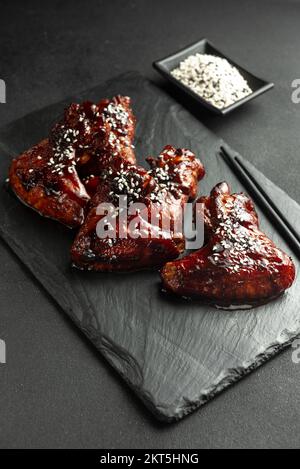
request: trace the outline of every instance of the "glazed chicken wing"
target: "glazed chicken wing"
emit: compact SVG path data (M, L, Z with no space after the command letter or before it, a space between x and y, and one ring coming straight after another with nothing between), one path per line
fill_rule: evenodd
M148 172L141 167L120 161L114 163L113 167L106 172L90 204L90 211L74 242L71 253L74 266L84 269L103 271L123 271L138 270L161 265L168 260L176 258L184 249L184 238L181 225L177 227L178 218L182 213L182 207L190 197L195 197L198 182L204 175L204 168L191 152L167 146L157 159L148 158L151 168ZM104 233L104 225L107 221L108 215L98 209L105 203L110 203L109 223L113 226L113 232ZM127 205L119 208L120 196L126 197Z
M9 178L10 184L16 194L20 199L24 203L37 211L42 215L52 218L70 227L75 227L80 225L84 219L84 208L90 198L76 171L66 172L60 175L50 169L49 162L53 157L51 147L47 138L30 149L13 161L10 169Z
M120 158L131 163L136 162L132 144L135 127L135 120L130 107L130 98L118 96L110 100L103 100L97 105L90 102L85 102L81 104L71 104L65 111L63 119L52 128L49 137L22 154L12 162L9 175L10 184L16 194L24 203L38 211L41 215L52 218L70 227L76 227L82 224L85 214L84 210L90 198L94 193L99 181L99 176L103 170L111 164L114 158Z
M65 111L63 119L52 128L50 138L54 152L54 159L58 164L58 172L69 166L70 161L76 169L89 194L93 194L97 185L98 177L104 169L110 166L116 157L133 164L136 162L133 143L135 128L135 118L131 109L129 97L117 96L110 100L105 98L96 105L88 101L78 104L72 103ZM75 151L74 159L70 155L70 149Z
M295 276L295 267L290 257L277 247L258 227L258 218L251 200L244 194L231 194L230 189L226 183L221 183L214 188L209 197L202 197L196 201L204 204L204 213L205 229L207 244L201 249L179 260L167 263L162 269L161 274L164 287L169 291L185 297L196 297L218 306L225 307L250 307L267 302L278 296L293 284Z

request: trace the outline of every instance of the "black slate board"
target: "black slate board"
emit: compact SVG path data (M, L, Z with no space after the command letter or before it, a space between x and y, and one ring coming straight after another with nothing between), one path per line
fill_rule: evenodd
M120 374L155 415L165 421L180 419L255 368L289 344L300 331L300 316L298 310L300 296L299 277L288 293L273 303L248 311L223 311L195 303L169 299L160 293L158 272L147 272L124 275L116 274L101 274L72 270L69 261L69 249L74 233L50 220L44 219L23 205L1 185L0 234L38 280ZM98 87L22 118L0 130L1 176L5 179L10 159L44 137L66 103L86 98L97 101L102 97L120 93L132 96L134 110L138 119L136 145L139 162L143 164L145 156L158 153L165 144L189 147L201 158L208 172L201 186L201 193L208 193L213 185L222 180L227 180L235 191L244 190L240 183L218 154L218 150L223 142L171 98L136 73L128 73ZM251 165L246 162L272 198L282 207L290 220L300 229L300 207ZM260 212L262 228L284 249L290 252L284 241Z

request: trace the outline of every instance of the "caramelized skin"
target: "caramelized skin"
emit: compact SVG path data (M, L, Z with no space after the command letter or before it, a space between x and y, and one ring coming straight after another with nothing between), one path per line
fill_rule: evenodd
M56 220L70 227L75 227L81 225L84 219L84 207L90 198L76 171L70 173L66 172L59 176L50 170L48 164L49 160L52 156L52 150L48 138L41 142L30 149L13 161L10 169L9 178L10 184L16 194L20 199L24 203L37 211L42 215Z
M41 215L52 218L70 227L76 227L82 225L85 215L85 208L91 196L95 193L101 172L110 165L116 157L132 163L136 162L132 142L134 137L135 121L130 105L130 98L118 96L110 100L104 99L97 105L90 102L85 102L81 104L71 104L65 111L63 119L52 128L49 138L44 140L13 160L10 169L9 178L11 186L16 194L24 203L38 211Z
M230 189L226 183L221 183L212 190L210 197L202 197L196 201L204 204L204 216L207 244L201 249L179 260L167 263L161 271L162 280L165 288L169 291L185 297L196 297L222 307L246 306L250 307L267 302L279 295L292 285L295 277L295 267L290 257L277 247L258 227L258 218L251 200L244 194L231 194Z
M69 166L74 162L69 152L70 145L75 151L76 170L87 188L95 187L97 183L91 184L91 180L97 180L103 169L108 168L116 157L133 164L136 162L133 146L133 142L135 130L135 118L131 109L129 97L117 96L110 100L105 98L96 105L88 101L78 104L73 103L65 110L64 118L51 129L50 138L52 143L58 164ZM96 189L92 189L93 194Z
M113 168L106 172L90 204L90 211L73 244L71 253L74 266L84 269L102 271L133 271L162 265L166 261L176 258L184 250L184 239L182 230L177 227L176 220L185 202L196 194L197 183L204 175L204 168L191 152L167 146L157 159L149 158L151 170L147 171L140 167L119 161L115 161ZM130 214L126 212L121 213L114 209L112 218L108 220L116 229L115 236L109 235L105 238L99 236L99 226L106 217L99 210L99 204L108 202L117 207L120 195L126 195L129 202L143 203L144 207L139 207L139 212L134 211ZM170 230L168 232L160 217L155 224L149 212L155 207L162 209L164 219L169 221ZM144 233L145 237L136 237L135 232L136 227ZM119 228L121 216L125 216L125 221L121 224L122 234Z

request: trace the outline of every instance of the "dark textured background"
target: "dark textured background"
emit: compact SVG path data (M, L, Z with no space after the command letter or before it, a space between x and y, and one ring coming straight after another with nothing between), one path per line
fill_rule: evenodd
M0 125L61 99L67 95L95 85L114 75L130 69L136 69L161 82L151 67L152 61L204 36L212 40L219 48L255 73L275 82L275 89L225 119L199 112L199 118L251 161L300 203L299 172L299 149L300 105L291 103L291 80L300 77L300 3L295 1L173 1L107 1L0 2L0 75L7 83L7 104L0 104ZM7 344L7 365L0 365L0 447L142 447L170 448L215 447L298 447L300 438L300 398L299 389L300 365L292 364L291 349L282 354L179 424L167 426L156 423L149 414L70 322L53 304L4 245L0 245L2 269L0 284L0 336Z

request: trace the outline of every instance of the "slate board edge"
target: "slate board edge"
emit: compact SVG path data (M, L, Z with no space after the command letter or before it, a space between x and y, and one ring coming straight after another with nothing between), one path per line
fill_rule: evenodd
M166 422L174 422L189 414L203 405L231 385L257 368L277 353L289 346L292 342L300 333L300 327L295 331L285 331L281 336L281 340L278 340L271 345L262 353L256 356L255 360L250 365L248 361L241 365L239 369L235 370L230 369L224 370L230 375L212 384L208 390L201 390L202 398L183 405L177 405L175 401L173 406L168 406L168 411L164 406L154 402L150 394L128 378L119 367L115 359L116 356L120 357L121 353L121 349L109 339L102 335L95 338L93 333L81 325L79 327L110 364L122 377L129 387L135 391L146 406L159 420ZM22 259L22 250L0 226L0 234L10 248L33 275L38 282L51 297L54 303L64 310L78 327L79 322L75 317L71 308L67 308L58 302L55 297L43 284L40 277L37 275L38 271L24 263ZM105 83L109 83L117 78L134 76L136 72L126 72L118 77L114 77ZM17 120L5 125L1 130L8 128L16 123ZM286 197L299 207L297 203L281 190ZM41 109L31 112L31 114L38 113ZM105 345L109 341L111 348ZM220 144L225 144L220 138ZM21 121L25 116L20 118ZM7 152L7 149L2 149Z
M285 331L285 339L281 342L278 341L272 345L264 352L258 355L253 363L250 364L246 363L241 366L239 372L235 369L229 369L223 371L228 375L216 384L211 386L210 390L202 390L201 394L206 396L206 398L202 398L183 407L185 408L168 405L168 412L165 407L157 404L155 406L148 393L140 387L128 379L121 369L117 367L113 358L115 354L119 355L119 347L109 339L110 344L115 346L114 350L107 348L103 341L105 336L100 337L101 342L94 340L93 333L81 326L80 328L97 349L104 356L107 361L117 372L127 384L157 419L163 422L170 423L176 422L187 416L207 403L219 394L259 367L272 358L278 353L289 347L300 334L300 325L297 331ZM78 325L76 320L70 315L71 319Z

